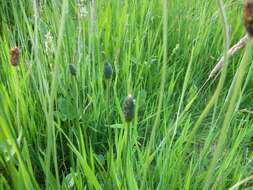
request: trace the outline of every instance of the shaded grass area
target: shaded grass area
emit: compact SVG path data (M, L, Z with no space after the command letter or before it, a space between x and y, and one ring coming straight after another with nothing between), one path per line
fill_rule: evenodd
M218 83L218 79L209 82L198 95L199 90L224 50L224 34L225 30L218 1L205 0L169 1L167 9L163 0L100 1L86 1L81 5L74 1L42 1L14 0L16 1L0 1L0 98L0 189L203 189L227 189L243 180L242 188L252 187L252 134L253 130L252 119L252 73L251 66L246 66L246 73L242 75L242 88L237 88L238 95L235 100L236 107L227 111L229 105L234 106L227 96L237 72L243 56L246 64L251 63L248 55L242 51L236 56L229 60L226 78L219 97L196 131L194 127L207 104L213 96ZM230 37L230 44L234 43L244 35L242 20L242 5L240 1L226 0L225 5ZM135 118L129 125L125 122L122 107L123 101L128 94L135 96ZM20 64L16 68L9 64L9 49L16 46L20 47ZM104 63L111 63L113 70L112 80L104 80L103 71ZM76 76L72 76L69 70L69 64L74 64L77 72ZM223 124L227 113L232 115L231 122ZM219 149L219 144L224 140L223 146ZM84 16L80 17L80 7ZM192 106L191 101L196 98Z

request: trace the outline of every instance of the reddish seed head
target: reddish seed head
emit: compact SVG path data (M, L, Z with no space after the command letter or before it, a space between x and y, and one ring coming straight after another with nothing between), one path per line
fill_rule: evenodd
M10 51L10 61L13 66L17 66L19 63L19 58L20 52L18 47L14 47L16 48L12 48Z
M246 30L250 36L253 36L253 0L244 0L244 25L246 29Z

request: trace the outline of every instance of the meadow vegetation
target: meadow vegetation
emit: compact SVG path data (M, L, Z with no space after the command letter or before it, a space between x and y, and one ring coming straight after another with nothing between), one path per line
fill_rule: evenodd
M243 25L243 4L241 0L96 0L87 1L48 0L0 0L0 189L12 190L45 189L107 190L118 189L139 190L196 189L251 189L253 185L253 89L252 40L234 56L229 58L226 53L229 47L236 43L246 32ZM213 68L222 55L226 63L221 72L211 79L203 86Z

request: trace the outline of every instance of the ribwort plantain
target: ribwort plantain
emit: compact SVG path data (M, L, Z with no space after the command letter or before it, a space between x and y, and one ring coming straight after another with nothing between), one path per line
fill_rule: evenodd
M113 69L111 64L109 63L105 63L103 72L104 76L104 77L106 80L110 80L112 77L113 73Z
M72 76L76 76L77 71L76 68L75 64L69 64L69 70Z
M135 100L131 94L127 96L124 101L123 109L125 120L126 122L130 122L134 119L135 111Z
M20 52L18 47L14 47L16 48L11 48L10 51L10 61L11 65L16 66L19 64L19 60Z

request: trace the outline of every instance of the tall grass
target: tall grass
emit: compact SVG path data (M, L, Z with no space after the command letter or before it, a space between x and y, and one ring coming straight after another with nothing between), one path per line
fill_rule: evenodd
M251 59L252 42L235 57L228 59L227 53L228 47L245 34L242 21L242 2L230 0L205 1L199 0L180 1L176 0L88 1L38 1L16 0L0 2L0 89L0 189L142 189L245 189L253 187L252 176L252 136L253 132L252 109L252 68ZM123 101L131 93L135 99L135 116L133 122L127 123L124 118ZM223 54L225 65L218 79L210 81L203 87L210 71ZM20 64L15 67L10 64L9 50L16 46L20 49ZM111 63L113 70L113 77L107 82L103 73L105 63ZM45 50L49 31L52 35L51 53ZM77 72L74 77L69 70L69 64L73 64Z

